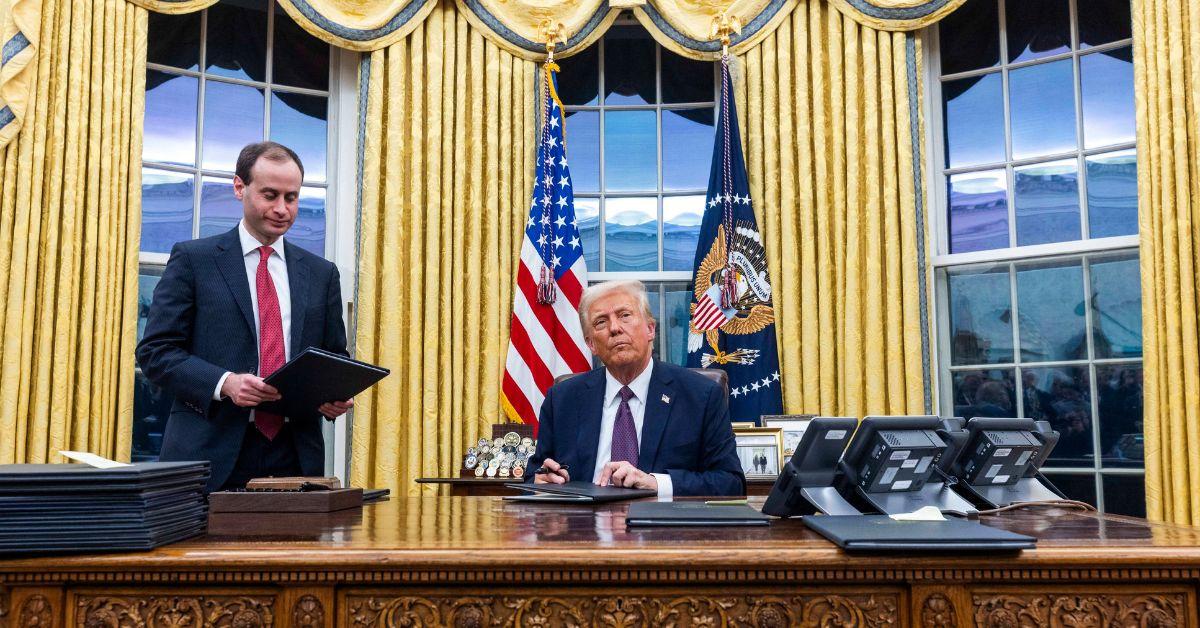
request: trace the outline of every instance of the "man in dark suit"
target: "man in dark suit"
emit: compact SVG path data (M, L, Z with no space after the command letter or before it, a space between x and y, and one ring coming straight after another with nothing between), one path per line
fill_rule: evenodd
M726 395L717 383L687 369L652 359L652 349L656 328L643 284L636 281L606 282L587 289L580 301L580 317L587 346L602 360L604 367L566 380L550 388L541 407L537 450L529 464L543 466L548 472L534 475L536 483L565 483L573 477L600 484L657 490L660 497L698 495L717 496L745 494L745 477L736 454Z
M346 341L338 270L332 263L282 239L296 219L304 168L293 150L271 141L246 146L237 159L234 194L243 203L244 215L237 227L223 234L176 244L155 291L143 337L135 353L145 376L175 397L159 454L162 461L209 460L212 466L208 490L243 487L250 478L269 476L324 475L324 445L320 417L335 418L353 406L350 400L326 403L309 415L285 417L252 409L260 403L280 399L278 391L262 379L309 346L346 354Z

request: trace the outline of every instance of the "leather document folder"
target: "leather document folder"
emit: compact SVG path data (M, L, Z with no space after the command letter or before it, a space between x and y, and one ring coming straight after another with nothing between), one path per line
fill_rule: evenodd
M811 515L802 517L806 525L848 551L917 551L940 552L1011 551L1035 548L1035 538L961 519L902 521L883 515Z
M601 503L657 496L657 491L649 489L638 489L609 486L601 486L585 481L573 481L560 484L508 483L507 487L528 491L527 494L507 496L503 499L514 501L560 503Z
M764 526L769 524L769 518L748 505L710 505L703 502L639 502L630 505L626 514L626 527L657 526Z
M381 380L391 372L387 369L316 348L308 347L265 379L266 383L278 389L281 395L281 400L260 404L257 409L287 416L300 416L316 412L320 405L327 402L350 399Z

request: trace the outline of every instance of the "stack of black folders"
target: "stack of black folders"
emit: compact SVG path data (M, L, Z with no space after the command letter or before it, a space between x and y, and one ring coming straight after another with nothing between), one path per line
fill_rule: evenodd
M525 490L526 494L507 496L503 499L513 501L551 503L587 503L594 504L656 496L658 491L650 489L639 489L609 486L600 486L584 481L573 481L562 484L509 483L504 486Z
M112 468L98 468L83 464L22 464L0 465L0 557L20 555L121 551L144 551L204 533L207 517L207 507L203 491L210 472L208 462L144 462Z

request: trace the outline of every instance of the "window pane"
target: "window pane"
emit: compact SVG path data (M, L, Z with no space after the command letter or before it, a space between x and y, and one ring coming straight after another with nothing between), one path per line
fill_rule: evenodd
M192 231L194 192L194 175L147 168L142 169L142 225L140 251L168 253L175 243L191 239Z
M567 112L567 119L564 131L567 143L567 153L573 188L578 191L599 191L599 112L592 111Z
M655 73L655 44L646 31L639 26L613 26L604 37L604 77L605 105L637 104L652 104L656 102Z
M1014 177L1017 242L1019 246L1077 240L1081 238L1077 164L1076 159L1071 159L1014 168Z
M243 216L243 205L233 194L232 179L204 176L202 180L200 207L200 214L199 237L205 237L226 232L235 227Z
M943 83L943 106L946 148L946 162L948 167L960 167L1004 161L1005 155L1002 82L999 72L979 77L972 77Z
M137 341L140 342L143 338L149 312L153 298L153 292L161 278L162 268L158 267L142 267L139 269L138 286Z
M202 13L198 11L182 15L171 15L150 11L148 15L147 38L147 63L160 64L183 69L197 70L199 65L201 18Z
M949 214L950 248L952 253L958 253L1009 247L1009 238L1007 197L1007 182L1004 169L953 175L949 178Z
M1097 366L1097 380L1099 425L1104 467L1142 467L1144 463L1143 414L1143 370L1141 364L1120 364L1116 365Z
M654 190L658 189L656 115L654 111L606 111L604 115L605 187L607 191L639 191Z
M948 278L948 295L950 322L952 364L981 364L1007 362L1013 361L1012 317L1010 299L1011 290L1009 275L1005 266L999 266L992 271L951 274Z
M265 69L267 30L267 16L265 10L265 2L253 2L254 8L224 3L214 5L207 10L207 31L206 72L216 75L258 81L265 81Z
M296 220L284 237L289 241L302 247L319 256L324 256L326 224L326 189L315 187L302 187L299 199L298 211Z
M598 45L594 44L576 54L556 61L562 70L556 74L556 87L561 101L566 105L598 105L599 77L598 54Z
M326 158L328 142L328 98L273 91L271 106L271 139L287 146L296 151L304 165L304 179L310 182L326 182Z
M1092 288L1092 322L1093 346L1096 358L1111 358L1142 357L1142 320L1139 259L1135 256L1125 257L1093 260L1090 264Z
M662 101L666 103L695 103L715 101L715 62L692 60L665 50L661 50L661 67Z
M574 208L586 265L589 271L597 272L601 269L599 256L600 244L600 230L599 226L600 202L599 198L581 197L574 197ZM574 174L574 169L572 165L572 177Z
M1010 62L1020 62L1060 53L1067 52L1070 48L1069 8L1067 0L1006 0L1006 30L1008 41L1007 49Z
M662 115L663 146L662 150L664 190L686 190L707 189L715 131L715 120L713 108L677 111L663 110Z
M1094 238L1124 235L1133 235L1138 232L1137 213L1137 165L1136 152L1132 149L1087 157L1085 161L1087 173L1087 197L1090 237Z
M953 379L954 415L967 419L975 417L1013 417L1017 416L1014 373L1012 369L996 369L998 370L954 371Z
M1130 4L1130 0L1076 0L1080 47L1084 48L1131 37L1132 26Z
M677 365L684 365L686 358L688 330L688 325L690 321L690 304L692 296L692 289L685 284L665 284L664 320L660 321L657 333L666 334L666 343L667 351L664 360Z
M1056 367L1052 368L1022 369L1024 416L1038 420L1046 420L1060 434L1058 442L1050 456L1047 466L1093 466L1094 445L1091 422L1090 389L1087 367Z
M152 70L147 70L144 118L143 160L177 165L190 166L195 163L198 78L178 76Z
M1026 67L1011 71L1009 75L1010 99L1012 126L1012 150L1014 159L1021 159L1075 150L1077 146L1072 61L1066 59L1058 61Z
M1116 514L1142 518L1146 516L1145 480L1143 475L1125 475L1103 474L1102 478L1106 513Z
M131 462L157 461L161 448L163 435L173 401L173 396L161 388L151 384L138 368L135 373L133 431L131 457Z
M705 209L705 195L663 197L663 271L689 271L693 269L700 227Z
M210 80L205 85L204 144L202 148L203 168L233 172L238 154L245 145L263 140L263 106L264 94L262 89Z
M1082 268L1078 260L1069 262L1054 262L1018 266L1016 276L1018 301L1019 331L1022 360L1028 362L1084 359L1088 358L1084 320Z
M1135 120L1132 52L1130 46L1118 49L1080 57L1081 88L1084 126L1085 147L1090 148L1135 141Z
M999 16L996 0L968 0L965 4L939 22L941 73L948 74L996 66L999 62Z
M329 45L315 38L300 27L276 4L275 30L273 45L273 68L272 83L325 91L329 86L329 63L330 49Z
M605 266L603 270L611 272L626 271L658 271L658 239L657 198L644 198L609 198L605 200Z
M1047 478L1070 499L1085 502L1097 507L1095 479L1095 474L1070 474L1048 473Z

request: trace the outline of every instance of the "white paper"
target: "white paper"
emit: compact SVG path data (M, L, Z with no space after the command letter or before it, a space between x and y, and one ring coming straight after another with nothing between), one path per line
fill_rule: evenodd
M889 515L891 518L898 521L930 521L945 520L945 518L937 507L933 506L926 506L912 512Z
M69 459L89 465L98 468L104 469L127 466L131 466L127 463L118 462L90 453L64 450L59 452L63 456Z

